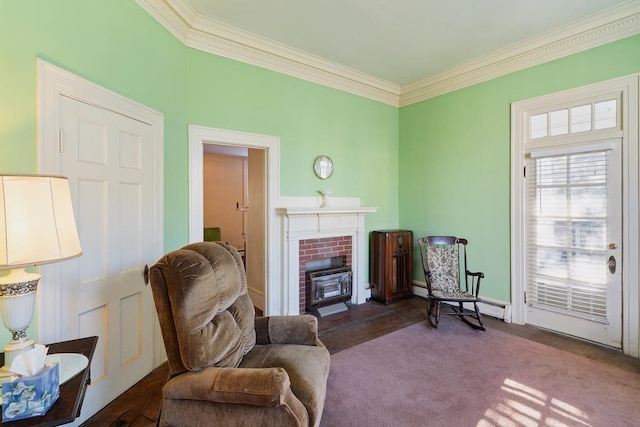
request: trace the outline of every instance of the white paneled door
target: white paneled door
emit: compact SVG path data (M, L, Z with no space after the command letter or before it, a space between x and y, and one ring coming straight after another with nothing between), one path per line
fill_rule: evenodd
M106 109L61 96L61 115L60 173L69 178L83 254L75 260L63 263L61 267L61 340L96 335L99 339L91 368L92 383L88 390L82 411L84 418L100 409L152 370L154 361L153 347L154 309L150 288L145 284L144 273L145 265L155 262L157 249L153 246L154 220L154 155L152 127L146 123Z

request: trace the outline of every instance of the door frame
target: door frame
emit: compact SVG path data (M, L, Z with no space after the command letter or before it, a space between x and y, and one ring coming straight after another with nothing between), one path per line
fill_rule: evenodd
M154 262L164 254L164 202L163 198L164 164L164 117L161 113L53 65L37 57L37 135L38 173L60 174L60 159L56 152L59 148L60 140L60 128L61 106L60 97L64 96L135 119L151 126L153 134L153 153L145 154L154 156L154 177L155 187L153 191L154 216L147 219L153 222L153 239L148 244L154 248ZM56 342L61 339L60 330L61 320L60 305L63 285L60 281L60 267L56 264L49 264L40 267L42 278L38 293L38 341L43 342ZM157 317L154 310L153 355L154 367L160 365L165 359L164 347Z
M639 134L640 109L639 104L639 84L640 74L627 76L551 94L512 103L511 108L511 262L512 322L519 324L526 324L526 305L524 298L526 287L526 214L525 203L526 195L523 174L525 162L524 158L527 123L527 111L546 105L561 105L580 99L588 100L601 94L618 91L622 93L621 109L622 131L616 130L612 138L622 137L622 265L622 348L624 353L636 357L640 357L640 296L638 263L631 260L639 260L640 221L639 186L640 175ZM608 134L604 132L597 137L605 140Z
M202 241L202 232L204 224L203 215L203 160L204 144L223 145L261 149L266 151L266 168L267 192L265 200L265 217L266 223L265 236L266 276L264 310L264 316L284 314L287 288L282 284L280 262L281 258L280 225L276 209L279 205L280 195L280 138L275 136L251 133L194 125L189 125L189 243Z

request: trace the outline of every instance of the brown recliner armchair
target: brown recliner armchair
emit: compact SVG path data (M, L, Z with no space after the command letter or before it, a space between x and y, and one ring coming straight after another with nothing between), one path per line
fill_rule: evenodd
M325 400L330 361L329 352L318 338L316 318L310 315L265 317L255 318L254 308L247 292L246 276L241 258L235 248L220 242L202 242L188 245L161 258L150 270L151 285L167 353L170 377L163 389L163 398L159 426L319 426Z

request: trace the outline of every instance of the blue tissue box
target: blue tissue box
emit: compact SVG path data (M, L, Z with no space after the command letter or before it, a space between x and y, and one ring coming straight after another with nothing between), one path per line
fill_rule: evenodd
M30 377L21 377L15 381L2 383L2 423L44 415L53 404L59 398L59 369L58 362L50 365L46 365L37 375Z

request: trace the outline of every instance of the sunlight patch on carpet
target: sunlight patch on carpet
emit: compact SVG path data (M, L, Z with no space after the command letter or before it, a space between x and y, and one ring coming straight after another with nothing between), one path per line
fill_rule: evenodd
M510 379L505 379L501 389L510 395L486 411L483 418L478 422L477 427L508 427L512 426L535 427L541 426L560 427L566 427L579 425L587 427L591 425L586 412L564 401L551 397L542 391Z

